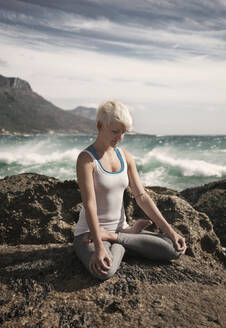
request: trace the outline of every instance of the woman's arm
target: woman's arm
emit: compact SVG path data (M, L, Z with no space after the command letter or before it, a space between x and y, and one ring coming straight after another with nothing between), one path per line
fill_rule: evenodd
M133 158L130 153L125 150L124 149L124 153L127 161L128 169L129 182L131 190L136 200L136 201L139 206L151 220L155 222L155 223L161 230L164 233L175 243L177 249L183 253L185 253L186 249L185 239L175 232L174 230L168 223L162 215L153 201L150 197L146 192L142 184L138 173L136 167L135 162Z
M87 223L91 233L95 248L95 252L92 258L91 257L90 267L94 272L98 273L100 272L104 274L106 270L110 268L112 263L110 258L107 253L102 242L101 237L99 225L99 221L97 215L97 209L93 178L93 162L89 154L85 152L81 152L77 160L77 164L76 168L77 174L77 178L81 194L83 205L85 209Z

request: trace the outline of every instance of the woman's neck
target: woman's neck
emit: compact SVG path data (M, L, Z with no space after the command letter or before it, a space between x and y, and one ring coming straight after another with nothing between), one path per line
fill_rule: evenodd
M111 153L113 149L113 147L105 142L104 141L103 139L98 136L96 140L93 144L93 145L95 149L101 156L105 153Z

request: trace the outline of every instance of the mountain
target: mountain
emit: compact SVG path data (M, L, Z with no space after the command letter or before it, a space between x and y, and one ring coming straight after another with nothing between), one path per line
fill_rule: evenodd
M86 117L61 109L34 92L28 82L16 77L5 77L0 74L0 133L34 133L32 134L41 133L78 133L91 134L96 133L96 125L94 121Z
M96 108L90 107L79 106L74 109L69 111L70 112L76 115L82 116L83 117L88 118L94 121L96 121L96 110L97 112Z

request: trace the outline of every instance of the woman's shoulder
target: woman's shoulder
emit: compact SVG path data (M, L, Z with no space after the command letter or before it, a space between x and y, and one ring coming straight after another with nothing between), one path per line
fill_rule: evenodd
M77 162L82 164L87 163L93 163L93 159L94 159L92 154L88 149L88 148L84 149L79 153L77 160Z

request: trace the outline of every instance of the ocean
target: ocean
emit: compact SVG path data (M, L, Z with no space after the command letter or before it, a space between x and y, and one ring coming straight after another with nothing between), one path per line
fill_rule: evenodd
M148 135L126 135L119 146L124 147L133 154L142 182L145 186L159 186L171 188L180 191L186 188L202 185L209 182L219 180L226 178L226 135L212 136L204 136L172 135L168 136ZM80 151L95 141L95 136L73 135L52 135L48 136L0 136L0 178L26 172L33 172L53 177L62 180L67 180L76 179L76 160Z

